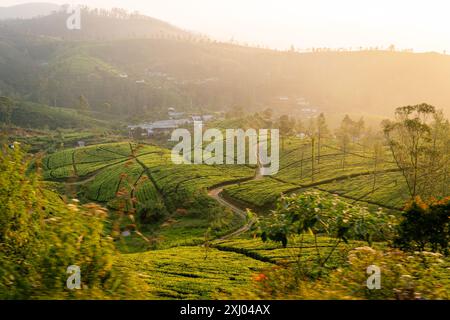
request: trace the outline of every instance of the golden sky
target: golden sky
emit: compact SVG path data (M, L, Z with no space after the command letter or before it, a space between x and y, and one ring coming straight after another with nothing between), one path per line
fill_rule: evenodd
M293 45L298 48L323 47L337 48L342 47L386 47L393 43L398 48L411 48L417 51L450 51L450 1L442 0L272 0L74 0L50 0L47 2L86 4L92 7L120 7L132 10L137 10L153 17L162 19L184 28L204 33L221 40L233 40L276 48L285 49ZM33 1L19 0L1 0L2 6Z

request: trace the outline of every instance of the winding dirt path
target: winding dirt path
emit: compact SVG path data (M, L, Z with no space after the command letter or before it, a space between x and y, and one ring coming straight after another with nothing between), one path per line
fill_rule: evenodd
M222 205L229 208L233 212L242 218L245 222L248 218L247 211L243 209L230 202L221 196L222 193L225 187L237 184L235 181L230 183L221 185L220 187L213 188L208 191L208 195ZM256 222L255 219L249 219L243 226L236 230L216 240L226 240L231 238L236 237L248 231L253 225ZM252 179L246 180L249 181L260 180L264 178L261 172L261 167L259 163L254 176Z
M232 210L236 214L241 217L244 221L247 219L247 215L245 211L239 208L226 200L220 195L223 191L223 187L218 187L220 188L213 189L208 192L208 195L215 200L220 204ZM250 220L238 229L216 240L226 240L237 236L249 230L255 222L254 220Z
M230 209L236 214L240 216L244 221L248 218L246 210L237 206L221 196L222 192L223 192L225 187L235 185L239 183L235 182L231 182L227 184L224 184L220 186L209 190L208 195L215 200L220 204ZM356 177L372 174L372 172L361 172L359 173L349 174L341 177L337 177L319 181L310 184L304 185L299 185L286 192L291 193L296 192L303 189L315 187L332 182L346 179ZM240 228L239 229L216 240L226 240L240 235L248 231L252 227L256 220L251 219ZM261 171L261 167L259 164L258 167L253 178L246 181L251 181L260 180L264 178ZM396 172L399 170L395 168L393 169L387 169L379 172ZM375 204L387 209L396 210L398 208L388 207L377 203ZM279 180L280 182L287 183L289 182ZM374 204L376 203L368 202Z

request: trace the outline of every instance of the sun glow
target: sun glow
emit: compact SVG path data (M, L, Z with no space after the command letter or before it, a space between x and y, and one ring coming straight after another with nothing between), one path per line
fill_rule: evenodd
M327 0L229 0L225 1L211 0L92 0L52 0L57 3L83 3L93 7L122 7L133 11L137 10L150 16L168 21L183 28L207 34L214 38L225 40L233 39L236 41L282 49L286 49L292 45L301 49L316 47L344 48L375 47L385 48L394 43L399 48L421 51L439 51L450 50L450 44L446 41L450 32L450 21L447 16L450 8L450 2L443 0L429 0L394 1L384 0L375 1L343 0L339 1ZM23 0L2 0L2 6L10 5L31 1Z

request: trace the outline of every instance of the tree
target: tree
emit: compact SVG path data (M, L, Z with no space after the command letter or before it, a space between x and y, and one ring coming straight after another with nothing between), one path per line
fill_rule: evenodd
M87 99L84 95L80 95L78 99L77 109L81 112L87 112L90 108L90 107L89 103Z
M276 209L269 215L259 220L262 241L270 240L280 242L285 248L289 240L296 236L304 234L312 234L315 239L315 245L318 259L321 266L325 265L342 240L347 243L350 239L367 241L369 244L373 241L385 240L390 237L393 232L392 227L393 218L385 215L382 211L376 213L370 212L367 208L354 204L350 204L335 197L324 196L317 192L305 192L298 195L284 196L277 202ZM325 235L333 239L334 244L326 255L321 256L316 237Z
M428 160L430 162L426 166L428 169L428 180L431 180L435 182L428 185L428 189L431 195L436 195L441 194L442 198L450 194L449 186L450 188L450 182L448 179L448 170L450 166L450 123L445 118L442 111L437 111L433 118L431 125L431 137L432 151ZM442 181L442 184L437 182Z
M266 121L271 121L273 116L273 110L270 108L268 108L263 111L263 116Z
M136 140L141 140L143 136L146 132L147 131L141 128L142 127L139 127L135 128L132 132L133 138Z
M312 138L312 137L316 136L317 132L317 125L313 118L311 118L305 128L305 133L308 137Z
M242 107L238 105L234 104L236 105L233 105L228 115L228 118L242 118L244 116L244 112Z
M262 113L260 117L263 121L265 124L266 128L272 128L273 124L273 110L270 108L266 108Z
M350 135L351 129L353 125L353 122L347 114L342 121L340 126L336 131L336 136L338 140L341 149L343 153L342 165L342 169L345 169L345 164L346 156L350 142Z
M9 125L11 124L11 120L14 102L9 98L1 95L0 100L0 121L5 123L5 124Z
M112 109L112 107L110 103L105 102L103 105L103 111L106 113L110 113Z
M282 150L284 150L285 142L285 137L292 134L294 128L295 122L289 118L290 117L286 115L282 115L279 119L278 121L278 125L282 142Z
M297 119L295 122L294 129L295 133L299 134L304 133L304 125L301 119Z
M397 108L394 121L385 120L383 124L385 137L389 145L394 159L397 165L405 179L410 196L413 198L418 195L425 197L431 196L433 192L437 176L442 175L448 164L448 156L446 148L448 144L448 129L443 131L439 128L444 122L439 118L439 114L433 106L424 103L419 105Z
M360 118L357 122L351 121L350 126L350 130L353 142L354 142L360 139L364 131L365 125L364 119L362 118Z
M398 234L394 242L395 245L405 250L415 251L417 250L422 251L428 248L434 251L440 251L445 254L449 254L450 232L450 197L439 201L434 201L430 203L424 203L418 196L405 210L403 220L397 228Z
M323 113L321 113L317 119L317 140L318 144L317 159L317 163L320 164L321 148L321 144L323 139L328 136L329 132L325 117Z
M376 132L373 131L372 127L368 127L370 128L367 128L362 136L361 143L363 150L363 155L365 155L366 151L369 150L373 150L375 144L380 143L380 133Z
M305 131L307 136L310 138L311 146L311 178L313 182L315 178L315 143L318 133L316 120L315 122L313 118L311 118ZM303 168L300 169L303 171ZM303 155L302 153L302 157L303 159Z

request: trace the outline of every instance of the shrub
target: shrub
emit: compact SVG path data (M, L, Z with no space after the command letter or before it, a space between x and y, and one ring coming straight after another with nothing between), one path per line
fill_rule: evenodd
M117 271L112 265L117 254L112 239L104 235L104 223L107 211L99 206L93 204L80 206L76 200L67 205L55 194L45 189L35 175L26 176L28 164L19 148L12 150L5 148L0 151L0 299L52 299L83 298L96 299L113 298L132 293L127 285L127 276ZM71 265L80 266L82 290L71 291L66 288L67 268Z
M270 240L281 242L286 247L289 237L297 234L301 234L307 232L317 235L326 235L347 241L349 239L369 241L367 242L386 240L392 238L394 234L394 227L397 222L397 218L386 213L381 209L375 212L370 212L367 208L340 200L338 196L331 196L316 192L306 192L302 194L282 197L278 203L276 208L268 218L261 221L261 233L263 241Z
M288 268L274 268L254 278L254 287L244 292L240 292L232 298L243 299L302 299L313 300L328 299L363 300L367 299L378 300L450 299L450 280L448 276L450 262L437 253L424 252L409 254L396 250L379 251L366 246L349 251L347 264L333 271L327 276L315 281L298 278L294 267ZM381 288L369 290L367 286L367 268L372 265L379 266L381 274Z
M450 229L450 197L442 200L431 200L428 204L423 202L420 198L416 198L413 202L406 207L402 220L397 229L398 234L394 242L396 246L402 249L412 251L418 250L422 251L428 248L435 252L449 253Z
M162 220L163 220L163 218L167 216L167 212L164 205L161 201L158 201L154 202L147 202L143 204L141 204L140 208L138 210L138 216L140 220L141 223L146 224L154 224Z

